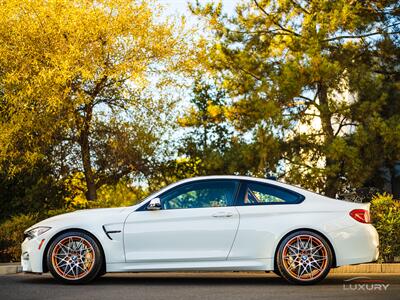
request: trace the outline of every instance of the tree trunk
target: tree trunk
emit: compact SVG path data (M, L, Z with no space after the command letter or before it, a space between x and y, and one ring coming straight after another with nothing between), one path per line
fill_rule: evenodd
M329 146L333 142L334 138L334 134L331 121L332 114L329 108L328 97L328 88L322 82L318 86L319 109L322 129L324 134L324 139L325 146ZM337 182L337 174L332 174L332 172L328 172L326 175L326 179L324 191L325 195L331 197L335 197L338 189ZM331 158L327 154L325 157L325 168L329 168L335 165L337 162Z
M87 185L86 200L93 201L97 199L97 190L95 182L95 179L91 164L90 147L89 140L90 128L90 124L92 117L92 108L90 104L87 104L84 109L85 113L83 120L83 125L80 131L80 140L81 156L84 172L86 184Z

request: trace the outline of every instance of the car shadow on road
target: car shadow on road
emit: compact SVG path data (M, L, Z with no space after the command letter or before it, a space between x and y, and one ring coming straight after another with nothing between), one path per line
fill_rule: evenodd
M97 280L97 281L92 284L99 285L131 284L150 285L209 285L254 285L277 284L286 284L286 282L281 278L277 276L259 277L225 277L223 276L219 277L211 276L213 277L203 276L190 276L186 277L182 276L172 277L147 277L149 276L142 277L138 276L130 277L117 277L107 276Z
M164 274L149 275L141 273L127 273L125 274L108 274L90 283L89 286L124 285L130 284L128 285L180 286L195 285L199 286L204 285L210 286L227 285L281 285L290 286L285 280L278 276L269 274L252 276L234 275L221 275L193 274L188 275L182 274L171 276ZM61 285L51 276L47 274L45 275L25 278L21 277L21 281L25 283L48 285ZM320 285L343 285L343 278L329 277L318 284Z

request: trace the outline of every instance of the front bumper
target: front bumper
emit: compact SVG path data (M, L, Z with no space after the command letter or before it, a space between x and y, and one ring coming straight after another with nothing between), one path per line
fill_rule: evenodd
M43 235L33 239L26 238L23 242L21 246L21 261L22 271L24 272L43 273L43 258L44 250L46 247L47 242L47 238Z

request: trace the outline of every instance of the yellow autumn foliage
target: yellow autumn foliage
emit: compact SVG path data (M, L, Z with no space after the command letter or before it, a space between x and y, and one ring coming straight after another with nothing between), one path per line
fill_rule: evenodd
M68 130L71 126L78 127L82 125L82 107L86 105L94 105L103 100L95 98L100 90L134 87L138 90L144 90L154 78L154 74L159 77L189 67L192 53L187 49L185 25L184 20L178 20L163 16L163 10L153 1L119 0L49 0L45 1L39 0L20 1L16 0L0 0L0 87L2 104L0 126L0 162L9 159L21 159L21 151L26 162L33 162L40 158L41 149L54 135L56 131ZM19 145L15 141L22 141Z

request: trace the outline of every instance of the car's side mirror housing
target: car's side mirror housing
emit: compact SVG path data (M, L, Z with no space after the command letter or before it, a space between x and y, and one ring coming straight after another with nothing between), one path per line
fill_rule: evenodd
M161 203L160 198L154 198L153 200L152 198L147 206L147 210L160 210L161 208Z

